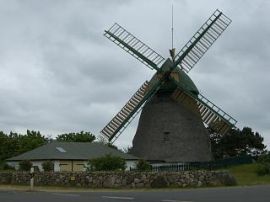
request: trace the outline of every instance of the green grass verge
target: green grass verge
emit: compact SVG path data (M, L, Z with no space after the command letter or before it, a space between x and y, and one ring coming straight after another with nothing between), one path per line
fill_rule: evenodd
M236 178L238 185L257 185L270 184L270 175L260 176L258 176L256 172L257 164L255 163L251 164L248 164L230 167L225 170L227 170Z

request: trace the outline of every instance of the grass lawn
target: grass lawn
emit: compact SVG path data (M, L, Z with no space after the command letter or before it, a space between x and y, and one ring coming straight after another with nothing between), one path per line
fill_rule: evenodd
M255 185L270 184L270 175L260 176L259 177L256 173L256 170L257 164L255 163L251 164L248 164L230 167L225 170L229 170L231 174L235 177L238 183L238 185Z

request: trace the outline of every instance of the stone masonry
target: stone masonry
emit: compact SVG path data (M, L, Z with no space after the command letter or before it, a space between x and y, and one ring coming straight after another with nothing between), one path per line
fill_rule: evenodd
M193 171L171 172L130 172L43 172L35 173L34 181L37 186L69 186L91 188L147 188L186 187L224 186L235 185L236 183L235 178L225 171ZM0 184L28 185L30 181L30 174L26 172L0 172Z

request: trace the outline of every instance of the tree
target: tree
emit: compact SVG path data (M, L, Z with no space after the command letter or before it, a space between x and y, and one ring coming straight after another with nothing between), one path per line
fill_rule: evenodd
M18 150L17 152L21 154L22 153L32 150L38 147L47 143L47 138L43 137L39 131L33 131L27 130L27 131L26 135L20 135L18 136L19 140Z
M115 156L107 155L103 157L96 158L89 160L88 165L89 169L87 170L96 171L110 171L121 170L125 170L125 159Z
M152 168L150 164L146 161L142 159L139 159L137 163L137 166L136 167L138 171L151 171L151 167Z
M13 148L11 144L10 143L9 138L4 132L0 131L0 163L6 159L7 158L9 158L12 152Z
M57 141L64 142L93 142L96 138L92 133L88 132L80 131L82 132L76 133L70 133L58 135L56 138Z
M51 161L46 161L42 163L42 166L43 170L48 172L49 171L53 171L54 169L54 163Z
M48 139L41 135L39 131L33 131L27 130L27 133L23 135L24 134L13 133L15 132L10 132L9 135L5 134L4 132L0 131L0 162L5 160L6 159L34 149L42 145L47 143Z
M211 147L213 155L215 159L221 159L230 157L234 157L243 155L247 155L258 156L264 153L266 147L263 143L263 137L257 132L253 132L251 128L247 127L245 127L241 130L237 129L231 129L228 134L224 135L218 134L211 131L210 132Z
M20 161L19 164L19 170L24 171L30 171L31 167L32 167L32 163L31 162L27 160L22 160L24 161Z
M0 165L0 170L14 170L16 169L5 162L2 162Z

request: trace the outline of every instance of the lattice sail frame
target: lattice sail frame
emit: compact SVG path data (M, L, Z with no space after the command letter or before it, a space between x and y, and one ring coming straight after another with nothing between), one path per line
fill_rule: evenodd
M149 81L145 81L142 85L129 100L124 106L113 118L101 131L100 133L110 141L113 142L118 138L125 129L142 109L146 102L150 100L153 95L158 91L160 84L161 80L152 81L152 79L149 83Z
M237 122L233 117L228 114L219 107L212 102L201 94L199 94L198 98L197 103L203 122L210 128L218 133L223 134L223 135L227 133L229 129L230 129L235 126Z
M142 102L150 82L146 81L143 84L137 91L124 106L113 118L106 126L102 129L101 134L106 137L109 141L112 140L118 133L118 137L121 134L123 130L119 131L123 128L124 129L127 127L124 127L129 119L130 119L135 112L139 112L138 108L140 107L140 103Z
M105 30L104 36L105 36L110 40L119 46L130 54L144 64L151 69L155 69L158 70L165 60L162 56L145 44L140 40L134 36L117 23L116 23L107 31Z
M189 92L184 90L183 87L178 85L178 88L174 90L174 91L171 96L175 101L182 103L189 102L187 98L191 98L195 101L199 111L202 121L210 128L216 132L224 135L225 134L227 133L229 129L233 128L237 122L235 119L219 107L212 102L207 98L201 94L197 96ZM191 108L190 107L191 111L195 109ZM175 83L177 82L173 79ZM197 110L195 110L196 114Z
M194 66L202 57L212 45L216 40L224 31L229 25L231 23L231 19L230 19L220 11L216 10L209 18L199 29L193 36L184 46L175 57L176 64L183 70L187 73L191 70Z

